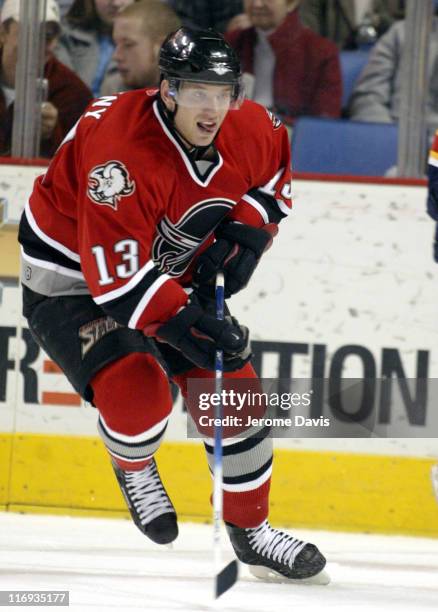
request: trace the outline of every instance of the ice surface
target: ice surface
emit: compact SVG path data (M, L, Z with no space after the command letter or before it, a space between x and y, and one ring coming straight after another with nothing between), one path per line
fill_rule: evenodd
M317 544L327 557L332 583L326 586L276 584L263 583L250 576L246 568L242 568L240 581L214 605L212 597L213 583L212 579L213 565L211 548L212 526L181 523L179 536L172 551L150 543L129 520L94 519L0 513L0 590L70 590L70 609L91 612L118 610L122 612L131 610L196 612L204 610L218 609L234 612L330 611L417 612L424 610L438 610L438 540L431 539L294 530L294 535ZM223 535L224 561L232 558L231 548ZM35 611L41 608L19 607Z

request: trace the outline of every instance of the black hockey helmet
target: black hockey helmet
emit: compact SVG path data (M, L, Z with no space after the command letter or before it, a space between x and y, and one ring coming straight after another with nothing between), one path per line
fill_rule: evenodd
M212 30L196 29L182 27L168 35L162 45L159 56L159 66L161 73L161 77L179 86L179 82L184 81L224 85L229 84L233 86L233 101L238 107L244 98L244 92L241 80L242 73L239 60L234 50L225 40L222 35Z

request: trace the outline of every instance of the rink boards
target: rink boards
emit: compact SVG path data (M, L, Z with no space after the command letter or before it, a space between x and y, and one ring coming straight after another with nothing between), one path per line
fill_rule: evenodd
M436 321L437 272L431 256L434 226L425 214L425 185L305 180L294 181L295 209L245 292L229 301L233 313L250 328L262 377L286 376L329 379L341 370L343 376L360 378L365 370L377 379L385 373L393 375L397 389L405 380L433 379L438 369L437 351L438 329ZM18 257L15 222L37 169L0 165L0 201L7 205L8 226L0 232L0 276L3 286L0 308L0 457L3 467L0 478L0 505L11 510L84 514L126 514L124 503L116 485L103 447L96 434L96 410L82 403L58 369L34 344L26 327L19 331L20 343L16 341L20 309ZM428 437L437 412L429 403L423 421L408 420L409 406L399 415L377 398L376 419L386 420L387 439L300 438L276 440L270 516L277 523L312 527L378 532L438 535L438 512L430 481L430 468L438 454L436 437ZM165 482L181 517L202 521L210 520L210 481L202 445L187 438L183 403L178 399L158 460Z

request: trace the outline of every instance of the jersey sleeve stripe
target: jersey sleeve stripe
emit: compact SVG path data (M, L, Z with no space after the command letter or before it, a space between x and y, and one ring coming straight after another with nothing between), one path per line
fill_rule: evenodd
M140 318L142 314L156 293L159 289L166 281L171 280L167 274L161 274L146 291L134 311L128 323L129 328L135 329Z
M117 297L112 291L113 299L104 301L102 305L103 310L121 324L130 328L141 329L153 322L164 321L187 301L187 296L183 288L166 274L162 274L155 265L151 265L145 275L128 291L121 293L117 292Z
M74 252L64 245L50 237L44 232L39 227L33 215L31 210L29 200L25 206L25 214L30 226L37 236L44 242L53 248L59 251L64 255L75 262L80 263L80 255Z
M253 189L249 192L254 199L256 199L266 212L268 219L268 223L274 223L278 224L290 211L290 208L280 199L276 199L275 196L264 191L262 187L258 189Z
M281 199L277 199L279 200L276 200L278 206L283 214L283 215L287 216L291 214L292 209L285 204Z
M274 175L270 181L261 187L260 186L260 190L268 194L272 194L273 191L275 191L275 187L278 182L284 173L284 168L280 168L280 170Z
M57 250L50 246L39 237L32 228L27 218L26 214L23 214L19 225L18 240L22 246L27 256L32 257L38 260L42 260L46 262L53 263L68 269L72 269L81 273L81 268L80 263L74 261Z
M268 215L262 205L256 200L248 194L246 194L241 198L245 201L252 206L258 211L262 218L264 222L264 224L268 224L269 223L269 219Z
M118 298L122 296L130 291L140 283L146 274L154 268L154 262L150 260L141 268L140 268L128 282L122 286L116 289L93 298L96 304L100 305L110 301Z
M82 280L84 280L84 276L81 272L67 268L58 264L37 258L28 255L21 246L21 253L23 260L45 269L50 270L58 274Z

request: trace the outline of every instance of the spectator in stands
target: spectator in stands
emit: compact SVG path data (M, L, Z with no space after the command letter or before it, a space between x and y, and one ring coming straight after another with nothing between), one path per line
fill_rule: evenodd
M394 23L390 28L378 41L372 50L368 61L355 85L350 101L349 113L351 119L360 121L379 122L398 122L400 114L400 98L402 82L402 58L405 36L405 20ZM438 47L436 43L438 36L438 17L434 16L433 20L428 62L428 81L429 87L427 101L427 122L429 130L433 133L438 127Z
M102 82L107 74L116 71L115 63L111 60L114 49L112 38L112 31L113 21L117 12L135 0L75 0L67 13L60 42L55 52L59 60L76 72L79 76L91 89L95 98L99 95Z
M91 92L81 80L69 69L58 61L52 53L60 32L59 8L55 0L47 0L46 11L46 38L44 76L48 82L48 94L47 101L43 103L41 113L41 156L51 157L65 136L81 115L92 98ZM20 0L5 0L0 13L0 45L1 51L0 66L1 76L0 103L0 155L10 155L12 130L13 108L15 97L15 76L17 60Z
M113 37L115 48L113 56L118 69L117 74L108 76L102 86L102 95L110 95L119 91L140 88L149 88L158 86L159 80L158 56L161 45L168 33L177 30L181 25L180 19L172 9L160 0L142 0L130 5L118 13L114 20Z
M334 43L316 34L301 24L298 12L300 0L244 0L245 11L252 24L248 29L230 31L226 36L240 56L243 70L254 75L255 81L253 99L272 110L290 124L300 115L339 117L341 112L341 101L342 89L339 56L338 49Z
M226 30L228 22L236 15L242 13L243 7L243 0L165 0L178 15L181 19L183 24L191 27L212 28L217 31L222 32Z
M404 8L405 0L307 0L300 5L300 17L303 24L315 32L332 40L342 49L352 49L372 45L390 26L395 20L404 18Z

